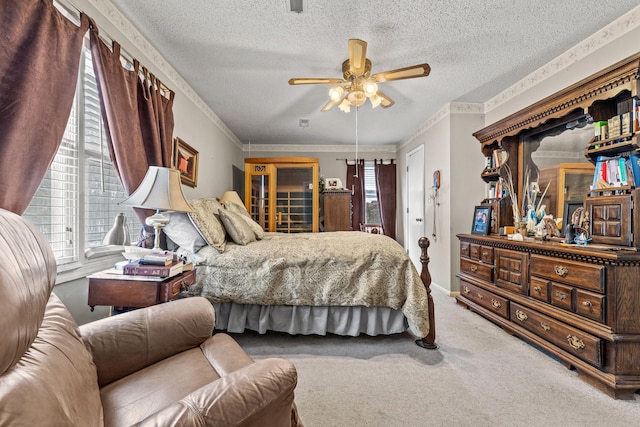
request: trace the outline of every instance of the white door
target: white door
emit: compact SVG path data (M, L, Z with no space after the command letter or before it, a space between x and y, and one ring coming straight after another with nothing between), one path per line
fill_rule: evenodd
M420 258L421 251L418 245L418 240L425 235L425 223L424 218L425 200L424 187L425 189L424 168L424 146L420 146L407 154L407 169L406 173L407 193L406 232L405 246L411 259L420 273L421 269Z

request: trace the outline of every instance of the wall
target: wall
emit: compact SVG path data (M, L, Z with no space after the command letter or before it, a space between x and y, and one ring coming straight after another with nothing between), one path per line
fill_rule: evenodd
M346 163L344 159L355 159L355 147L351 146L330 146L316 147L295 145L287 146L269 146L251 147L251 151L248 150L248 146L246 144L244 153L245 157L279 157L283 156L312 157L318 158L319 166L319 176L326 178L340 178L345 184L346 174ZM370 160L377 159L396 159L395 146L360 146L358 150L358 158Z
M398 167L401 172L400 183L402 198L399 211L399 235L406 237L405 231L406 217L406 155L420 145L424 145L425 165L425 192L429 192L432 186L432 175L435 170L440 170L441 184L439 191L439 204L436 208L436 238L432 237L434 207L433 202L425 197L424 235L430 239L430 247L428 252L430 259L429 268L433 284L451 292L457 291L458 283L455 277L459 268L457 261L459 250L456 234L470 232L473 209L484 197L485 187L479 177L484 165L484 158L479 149L479 144L471 134L483 126L483 115L479 112L481 108L478 104L451 103L446 106L427 122L423 129L399 149L397 155ZM413 242L404 242L406 247Z
M232 187L232 165L244 169L242 144L206 104L139 32L106 0L73 0L73 4L65 4L70 9L80 9L94 19L100 31L101 36L106 36L119 42L127 55L136 58L170 88L175 91L174 108L174 117L175 121L174 136L180 137L199 152L198 186L194 188L182 186L187 199L209 196L218 196ZM108 315L108 307L96 307L95 312L90 312L87 303L88 279L80 279L56 285L54 291L68 307L78 323L84 323ZM66 0L60 0L64 5Z

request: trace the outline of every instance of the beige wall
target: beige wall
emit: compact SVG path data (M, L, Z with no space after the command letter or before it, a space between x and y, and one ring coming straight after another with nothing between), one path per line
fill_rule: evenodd
M430 259L429 268L433 284L451 292L458 291L458 284L455 276L459 269L458 260L459 250L456 234L469 232L474 208L484 197L484 184L479 178L484 165L484 158L480 152L478 143L471 134L483 126L483 115L477 112L479 106L472 104L449 104L438 114L442 117L398 150L397 157L401 174L400 181L402 200L399 214L401 235L405 238L406 210L406 160L407 154L420 145L424 145L425 165L425 214L424 235L430 239L429 255ZM432 178L434 170L440 170L441 184L439 191L439 206L435 206L428 196L432 186ZM434 210L436 219L435 240L432 236L433 232ZM403 240L405 248L416 243Z

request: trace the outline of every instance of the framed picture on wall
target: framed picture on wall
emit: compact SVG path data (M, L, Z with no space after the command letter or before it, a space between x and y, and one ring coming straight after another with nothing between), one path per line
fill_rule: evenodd
M490 229L491 213L491 206L487 205L481 206L476 206L474 210L474 216L473 218L471 234L488 235Z
M180 172L181 178L181 182L186 185L193 187L197 187L198 163L198 152L188 144L177 136L174 140L173 157L173 166Z

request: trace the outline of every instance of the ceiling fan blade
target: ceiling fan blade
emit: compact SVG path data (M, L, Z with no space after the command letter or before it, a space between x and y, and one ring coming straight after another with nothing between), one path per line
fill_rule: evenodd
M321 112L325 112L330 110L334 106L338 104L338 103L331 100L321 109Z
M287 82L291 85L315 84L340 84L345 82L341 79L332 78L292 78Z
M396 101L394 101L386 95L382 93L382 92L378 90L376 94L381 98L382 98L382 100L380 104L383 108L388 108L394 105Z
M365 41L357 39L350 39L348 43L349 52L349 56L350 72L356 75L360 75L364 74L365 70L366 60L366 52L367 44Z
M416 78L421 77L425 77L429 75L431 68L427 63L383 72L374 74L372 77L375 81L380 82L384 82L405 79Z

